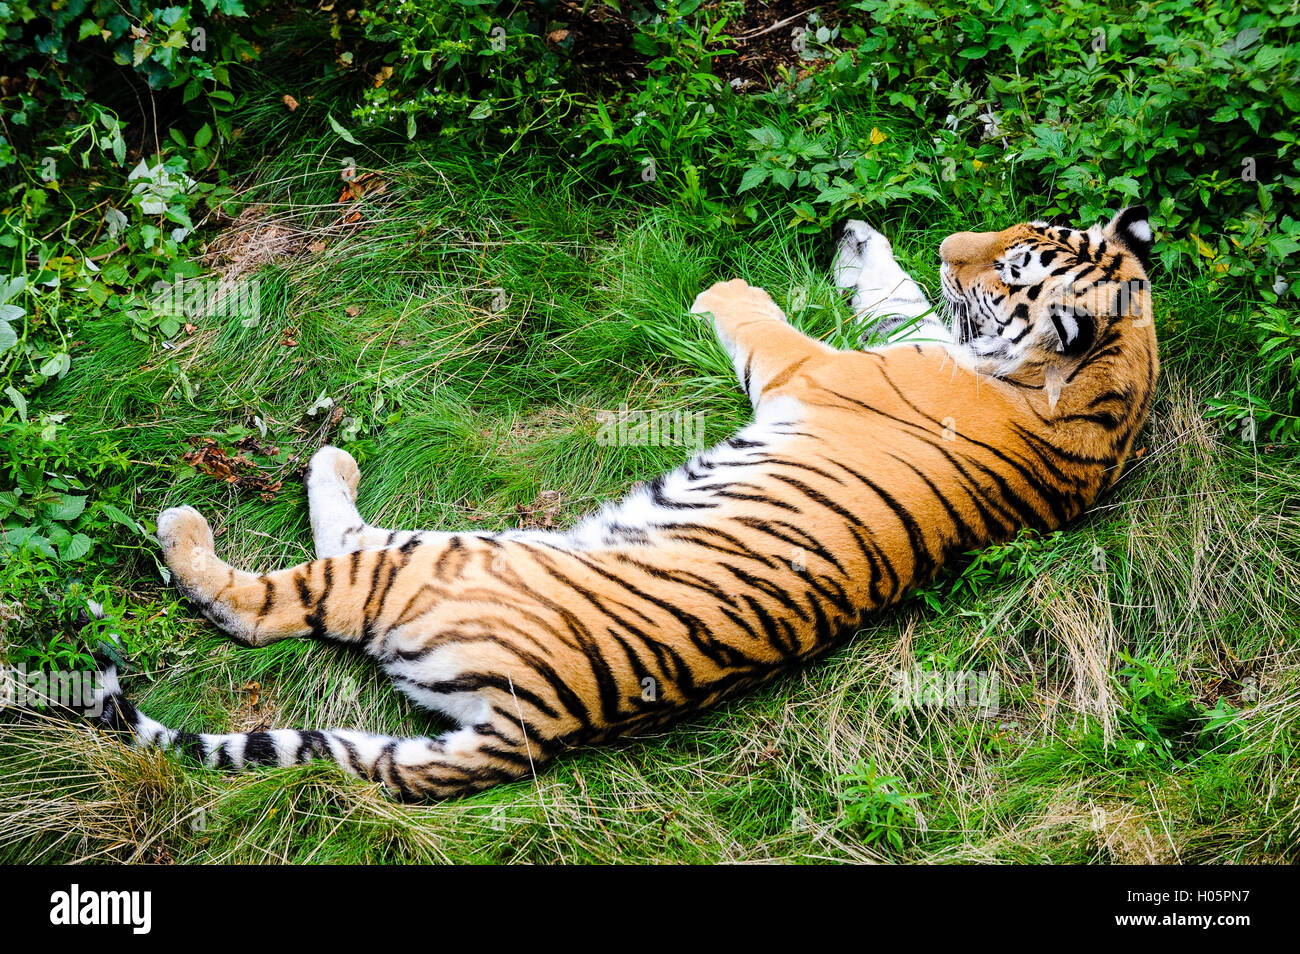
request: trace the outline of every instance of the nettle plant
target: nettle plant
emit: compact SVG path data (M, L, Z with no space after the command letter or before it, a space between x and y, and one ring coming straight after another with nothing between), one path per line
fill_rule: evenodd
M134 536L142 537L145 529L126 513L125 489L105 490L100 484L104 477L127 474L131 467L124 454L111 442L103 442L89 450L72 440L64 413L46 413L30 416L20 395L17 408L0 408L0 448L5 452L0 467L0 519L0 559L13 559L16 551L29 550L47 558L65 563L83 563L114 526L124 528Z
M406 0L393 6L380 5L361 13L366 39L382 51L371 66L373 81L352 116L366 125L395 125L413 140L422 125L445 137L467 137L481 141L488 134L521 138L534 128L558 121L567 112L566 53L560 42L549 42L540 32L544 27L522 10L504 10L493 0L421 3Z
M895 202L939 197L931 182L931 169L912 144L891 142L888 134L876 128L858 141L839 133L830 114L822 112L803 127L796 127L788 136L773 124L750 130L747 146L753 158L742 174L739 186L744 218L754 222L774 193L782 194L791 213L790 226L800 231L821 232L847 217L858 216ZM769 188L744 195L765 185Z
M956 134L938 133L937 159L952 159L956 173L940 180L970 188L967 178L998 175L1001 167L1014 167L1012 184L1046 186L1050 204L1041 212L1097 219L1118 203L1151 195L1163 197L1158 219L1168 232L1187 231L1158 250L1168 266L1181 257L1219 259L1215 264L1253 271L1262 256L1273 265L1294 252L1289 243L1251 217L1255 212L1280 229L1285 211L1274 204L1297 185L1296 136L1286 118L1300 108L1300 91L1294 82L1300 67L1300 44L1292 34L1300 16L1289 3L1265 3L1252 12L1223 3L1164 0L1146 4L1140 18L1118 5L1034 0L983 0L972 5L944 0L858 0L842 31L848 56L836 61L824 88L869 90L885 103Z
M730 53L725 32L728 16L740 8L734 3L703 8L702 0L657 0L651 3L602 3L599 19L588 3L581 12L547 4L509 11L490 0L462 0L371 9L362 14L367 40L383 51L366 66L373 80L352 116L365 124L390 126L414 139L421 128L440 136L468 140L504 159L530 137L564 162L594 177L608 177L656 197L674 198L692 206L717 208L725 170L711 173L737 98L715 68L715 60ZM588 63L575 35L580 20L584 29L617 28L620 44L608 63Z
M199 179L218 165L225 144L232 140L233 69L257 56L257 48L233 26L248 13L242 0L204 0L190 5L158 7L132 0L71 0L65 3L11 3L0 6L0 49L13 71L0 88L0 189L5 227L0 228L0 288L5 296L0 334L0 382L9 401L67 373L71 359L69 344L73 324L131 304L141 289L182 269L198 206L214 204L231 190Z
M667 0L652 7L637 8L630 17L636 29L632 39L633 49L647 58L645 78L633 84L627 96L599 98L580 133L587 145L582 157L594 156L608 172L658 195L673 197L692 208L720 209L720 188L726 177L724 167L706 174L726 152L717 143L733 125L738 103L732 88L718 75L716 60L733 52L725 32L730 10L701 10L702 0Z

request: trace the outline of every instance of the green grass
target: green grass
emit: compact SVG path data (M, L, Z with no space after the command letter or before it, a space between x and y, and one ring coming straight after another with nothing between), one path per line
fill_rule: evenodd
M0 722L0 861L578 862L845 861L1261 862L1293 859L1298 836L1297 648L1300 613L1300 476L1273 451L1244 443L1204 418L1204 399L1232 382L1238 302L1201 274L1155 276L1164 372L1142 453L1116 491L1065 532L1003 546L881 618L829 659L656 735L567 754L532 779L455 802L405 805L327 765L226 776L48 717ZM193 503L212 521L223 557L256 571L306 560L311 544L299 467L320 443L354 427L362 513L381 526L488 530L549 519L558 527L685 459L683 447L599 447L596 411L628 406L703 412L711 442L746 421L747 407L715 342L684 308L712 280L739 275L805 307L791 317L811 332L839 342L845 311L828 283L829 237L794 236L780 221L741 233L721 231L671 207L647 206L552 174L536 159L491 177L434 149L383 166L387 187L356 225L339 224L337 161L310 138L260 169L243 226L282 229L260 272L263 310L257 327L207 317L171 351L130 337L128 319L108 317L81 327L72 373L42 400L82 442L112 439L126 452L135 516L147 521L170 504ZM137 541L101 570L122 603L143 664L126 686L143 709L171 724L214 729L329 725L425 735L443 725L406 704L363 658L333 646L294 642L242 650L201 620L160 580L151 550ZM1028 198L998 208L891 209L879 219L904 264L934 293L936 246L950 232L1033 217ZM919 666L998 673L1003 708L994 719L958 707L892 711L893 672ZM184 465L189 438L212 438L226 448L252 433L265 445L251 457L284 485L270 502ZM851 775L866 763L893 781L875 795L925 794L886 824L893 837L873 837ZM306 413L323 393L346 410L336 427ZM1146 697L1123 676L1125 653L1147 666ZM1241 712L1212 726L1204 714L1223 698Z

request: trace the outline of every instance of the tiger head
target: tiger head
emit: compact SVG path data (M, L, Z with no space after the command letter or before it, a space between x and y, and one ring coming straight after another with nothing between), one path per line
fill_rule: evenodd
M1146 273L1152 237L1146 208L1138 206L1124 209L1109 222L1082 230L1036 222L1019 224L998 232L960 232L946 238L940 247L942 291L952 319L954 338L971 350L994 373L1053 368L1060 370L1079 366L1101 342L1113 340L1115 322L1151 317Z

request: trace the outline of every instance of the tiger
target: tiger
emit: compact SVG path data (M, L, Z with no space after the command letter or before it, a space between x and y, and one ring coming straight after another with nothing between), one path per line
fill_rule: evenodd
M1152 233L1146 209L1135 205L1085 230L1035 220L998 231L952 233L939 247L942 305L934 308L878 230L858 219L845 224L832 263L832 282L847 295L866 340L840 350L794 327L767 292L740 279L718 282L695 297L689 313L710 322L752 407L752 420L734 435L565 529L468 532L389 530L367 524L355 506L361 471L351 454L330 445L315 451L304 476L316 559L291 568L257 574L232 567L217 556L209 523L191 506L169 507L157 517L157 537L176 588L211 622L246 647L311 636L358 646L413 702L448 717L455 727L433 737L403 737L345 729L205 733L171 729L142 713L123 695L115 666L104 670L102 719L139 746L178 749L210 767L230 770L327 760L406 799L458 797L529 776L562 751L660 727L826 654L958 557L1031 528L1050 532L1079 516L1118 480L1151 405L1159 366L1148 280Z

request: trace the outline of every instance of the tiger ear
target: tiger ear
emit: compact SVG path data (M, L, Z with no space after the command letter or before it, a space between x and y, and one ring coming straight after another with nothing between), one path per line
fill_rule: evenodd
M1150 267L1150 256L1153 234L1149 221L1149 213L1144 205L1126 207L1116 215L1105 228L1106 236L1122 243L1138 257L1145 270Z

